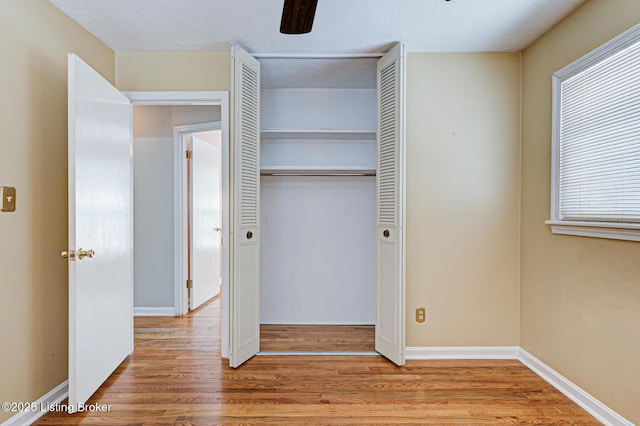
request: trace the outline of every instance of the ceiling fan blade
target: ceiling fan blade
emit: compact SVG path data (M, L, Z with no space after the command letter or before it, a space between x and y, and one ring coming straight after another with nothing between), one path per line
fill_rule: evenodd
M309 33L312 29L317 3L318 0L285 0L283 9L280 32L284 34L300 34Z

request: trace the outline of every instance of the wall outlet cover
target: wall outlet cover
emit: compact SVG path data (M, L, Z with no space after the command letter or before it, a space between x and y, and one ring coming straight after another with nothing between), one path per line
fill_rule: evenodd
M2 212L12 212L16 210L16 188L6 186L2 186L0 189L1 209Z

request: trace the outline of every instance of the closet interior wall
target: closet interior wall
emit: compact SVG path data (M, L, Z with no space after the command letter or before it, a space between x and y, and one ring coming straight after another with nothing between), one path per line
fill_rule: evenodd
M287 80L262 86L260 103L261 119L261 258L261 324L375 324L375 237L376 99L375 80L371 87L329 87L319 78L316 85L312 80L307 87L287 87Z

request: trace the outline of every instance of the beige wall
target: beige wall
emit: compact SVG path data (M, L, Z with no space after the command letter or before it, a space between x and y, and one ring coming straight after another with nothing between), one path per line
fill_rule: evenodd
M124 91L230 91L231 77L231 57L230 52L217 53L209 52L188 52L184 53L170 52L118 52L116 56L116 86Z
M522 156L522 206L521 343L524 348L631 421L640 422L640 243L581 237L553 235L544 221L549 218L550 189L551 74L602 44L640 21L640 3L636 0L590 0L526 50L523 55L523 133Z
M408 56L407 95L407 306L407 346L519 345L519 211L520 83L521 69L520 54L441 54L415 53ZM427 308L427 322L422 324L415 323L415 309L420 306Z
M67 264L58 255L67 245L67 52L77 53L109 80L114 81L114 53L49 3L42 0L1 0L0 5L0 49L5 55L0 71L0 127L3 131L0 155L0 185L15 186L17 190L17 212L0 214L0 323L2 327L2 340L0 352L0 401L34 401L67 379ZM11 413L0 412L0 422L6 420Z

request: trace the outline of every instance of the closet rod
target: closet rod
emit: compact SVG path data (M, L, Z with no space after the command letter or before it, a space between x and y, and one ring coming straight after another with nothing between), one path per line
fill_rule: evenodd
M282 177L286 176L303 177L355 177L376 176L375 172L349 173L288 173L266 172L261 172L261 176L275 176Z
M256 58L269 59L350 59L373 58L381 58L385 53L324 53L326 54L318 53L252 53L251 55Z

